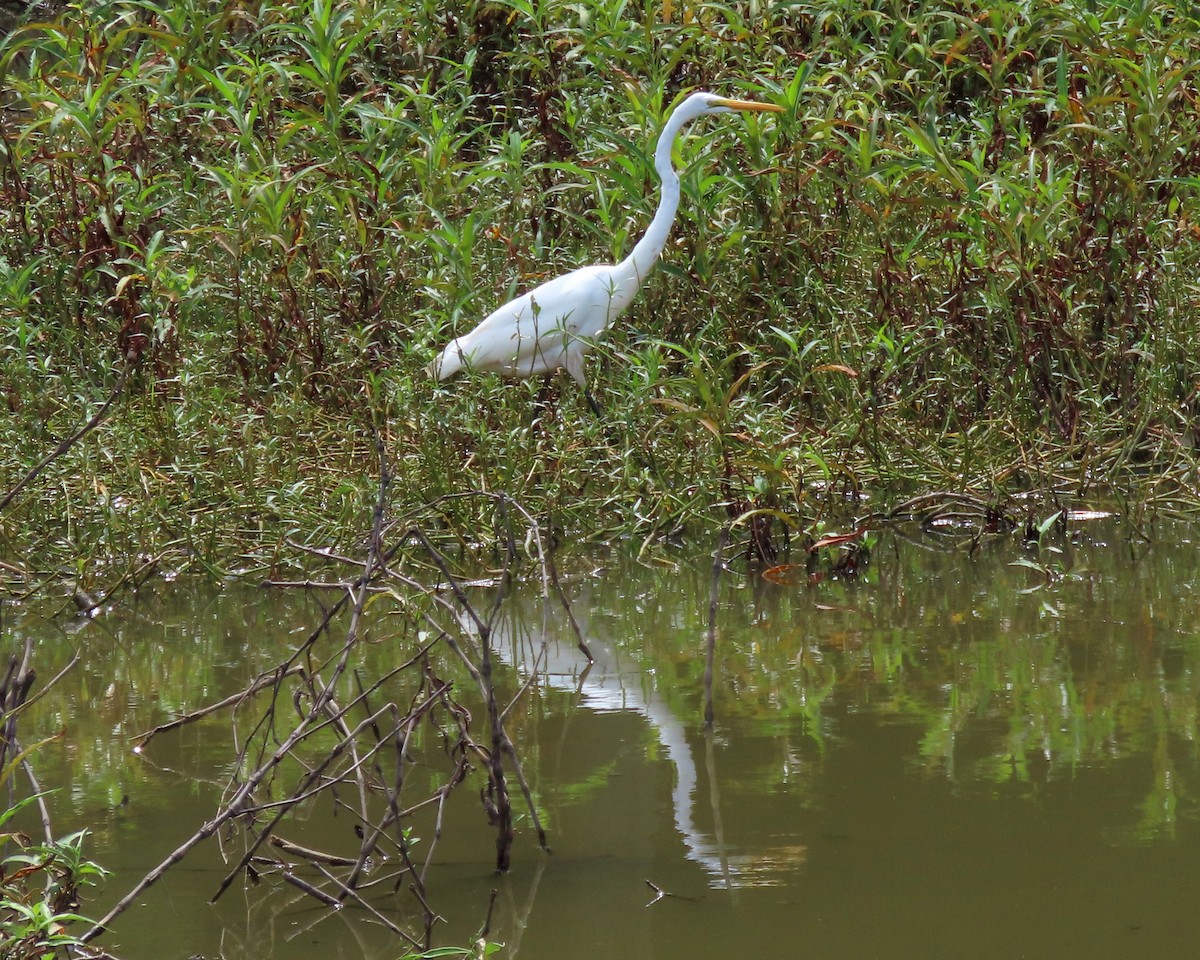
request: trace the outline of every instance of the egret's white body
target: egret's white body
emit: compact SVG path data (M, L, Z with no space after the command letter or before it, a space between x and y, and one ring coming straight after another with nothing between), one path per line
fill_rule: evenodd
M628 260L616 265L590 265L552 279L498 308L469 333L452 341L435 362L434 374L442 381L465 368L495 372L514 377L529 377L566 368L575 380L584 386L583 355L614 318L630 305L641 282L636 276L623 276L622 269L630 265Z
M670 160L675 139L685 124L704 115L742 110L780 112L780 106L728 99L702 92L692 94L677 107L664 126L656 146L655 167L661 181L661 203L645 233L625 259L616 264L588 265L546 282L496 309L469 333L452 340L430 366L430 373L441 382L464 369L497 372L507 376L523 378L565 369L587 391L582 358L611 323L631 304L640 286L654 266L665 245L678 208L681 184Z

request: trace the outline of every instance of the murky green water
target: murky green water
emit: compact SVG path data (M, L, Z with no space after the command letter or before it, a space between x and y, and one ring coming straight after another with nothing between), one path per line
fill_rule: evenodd
M479 807L477 779L454 793L430 877L429 900L443 918L438 944L470 943L498 890L491 935L510 955L537 960L720 956L1062 958L1194 956L1200 877L1200 772L1196 744L1200 653L1199 566L1192 531L1159 528L1154 544L1130 543L1114 528L1080 524L1078 543L1035 554L1010 541L969 554L922 539L885 534L863 579L780 586L731 572L720 582L715 731L703 730L703 659L711 568L708 556L658 554L653 566L614 554L563 563L574 610L598 663L587 673L556 602L545 609L531 589L508 602L495 640L507 664L497 679L510 694L527 678L544 637L551 641L540 681L509 718L554 849L544 855L523 823L508 876L493 874L494 838ZM6 640L37 632L40 676L49 677L77 648L83 660L30 724L67 735L38 758L44 780L62 789L53 804L59 830L87 824L95 831L92 854L114 874L86 911L98 916L212 814L229 768L229 718L222 715L157 739L140 759L126 749L132 734L239 689L307 633L321 611L303 595L239 588L218 592L175 584L88 622L8 613ZM126 958L396 958L405 948L356 908L330 913L294 891L236 886L214 906L208 903L226 869L213 841L173 870L117 921L104 945ZM352 822L315 804L285 832L301 842L353 853ZM415 642L378 615L370 632L369 667L405 660ZM382 908L402 917L413 901L379 896Z

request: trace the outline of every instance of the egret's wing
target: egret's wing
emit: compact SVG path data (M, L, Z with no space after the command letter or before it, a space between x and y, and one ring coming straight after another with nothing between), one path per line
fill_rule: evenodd
M518 376L531 376L566 366L573 377L582 382L582 354L615 316L628 305L636 291L636 285L627 290L616 279L614 268L609 265L591 265L555 278L498 307L469 333L453 341L446 350L456 358L454 369L464 365L480 370L491 370Z

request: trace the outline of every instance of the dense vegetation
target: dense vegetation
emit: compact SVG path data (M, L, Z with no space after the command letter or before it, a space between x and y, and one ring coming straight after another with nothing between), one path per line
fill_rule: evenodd
M996 503L1017 490L1121 499L1133 509L1196 502L1193 438L1200 161L1200 16L1188 4L1035 0L641 4L563 0L396 4L117 0L75 4L11 31L0 48L0 360L1 496L122 388L99 427L46 467L0 514L0 552L14 570L133 568L151 558L188 556L220 571L259 564L288 542L335 543L361 539L377 486L376 429L393 468L392 515L438 514L465 531L490 516L492 501L439 495L501 491L580 538L624 531L651 538L757 508L804 530L846 491L872 490L888 503L917 490L967 490ZM781 103L786 114L696 123L678 147L685 200L662 266L589 365L610 423L596 423L571 385L547 403L540 386L476 376L435 388L423 372L436 347L519 289L578 264L622 256L658 202L649 151L666 111L693 87Z

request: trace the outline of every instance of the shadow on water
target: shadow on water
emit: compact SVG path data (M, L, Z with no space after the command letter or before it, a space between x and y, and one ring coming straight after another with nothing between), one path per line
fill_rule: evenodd
M451 796L428 892L442 918L437 943L469 944L498 889L492 936L514 958L677 957L795 953L817 957L1185 957L1194 950L1194 903L1200 891L1197 726L1200 709L1200 612L1193 532L1184 528L1134 547L1115 528L1092 525L1049 549L1001 540L975 555L885 534L860 580L781 586L731 571L721 585L714 731L701 723L710 560L698 555L652 569L619 555L562 560L564 582L595 663L588 670L559 607L521 589L502 606L493 634L505 702L527 683L506 716L549 833L553 854L539 852L527 822L519 824L513 871L501 878L492 873L494 837L479 809L477 785ZM297 641L319 613L317 602L298 595L231 589L217 594L178 586L133 608L112 611L71 636L29 614L10 621L9 633L38 632L47 674L79 648L84 662L55 694L39 722L69 734L41 758L43 778L58 787L57 817L95 830L94 857L114 871L95 914L114 901L212 811L229 770L227 718L187 727L139 759L127 752L132 734L238 689ZM404 948L357 910L317 911L303 898L250 887L210 908L206 903L225 870L216 843L172 872L116 925L110 947L124 957L396 957ZM313 803L290 829L324 847L354 846L352 824ZM365 657L386 664L408 655L387 611L376 611Z

